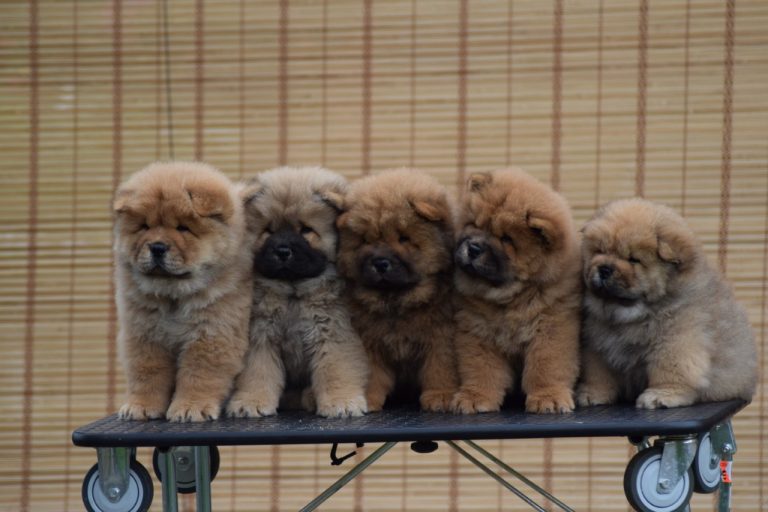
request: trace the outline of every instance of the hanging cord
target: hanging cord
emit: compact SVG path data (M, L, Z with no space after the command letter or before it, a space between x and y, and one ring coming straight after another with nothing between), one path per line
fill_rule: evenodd
M168 129L168 137L169 153L171 161L175 159L174 148L173 111L171 91L171 72L169 30L168 23L169 18L168 13L168 0L162 0L163 14L163 31L164 53L165 82L166 94L166 106Z

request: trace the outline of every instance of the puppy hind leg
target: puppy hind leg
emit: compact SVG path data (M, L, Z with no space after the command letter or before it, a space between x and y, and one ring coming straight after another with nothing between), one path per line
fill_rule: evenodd
M584 349L582 357L582 372L581 383L578 385L576 393L576 401L579 406L588 406L610 404L614 403L619 396L620 386L614 374L609 368L601 356L591 349Z
M454 351L451 343L436 343L427 353L420 374L421 391L420 403L423 410L438 412L446 412L451 410L451 404L458 387L458 376ZM436 336L435 339L451 339Z
M387 397L391 392L395 385L395 378L393 370L383 361L376 355L369 353L368 357L370 372L369 380L366 389L366 400L369 412L380 411L383 407Z
M504 356L495 348L468 333L460 333L457 337L457 353L458 369L461 382L461 386L452 401L451 408L456 413L470 414L484 412L499 411L507 391L511 389L513 384L513 376L511 366Z
M245 367L235 381L235 391L227 405L226 412L229 417L255 417L268 416L276 414L281 395L285 386L285 372L283 363L279 355L270 344L265 342L252 345L247 354Z
M648 361L648 388L637 398L636 407L649 409L675 407L690 405L697 401L700 396L699 390L712 384L708 380L710 365L709 352L702 347L702 340L706 339L706 334L698 332L692 332L680 338L665 340L664 349L655 354L652 360Z
M176 370L176 358L171 352L159 344L143 342L132 339L123 342L123 352L127 382L127 396L126 401L119 411L119 418L133 420L143 420L163 418L170 402L174 387Z
M524 365L522 377L522 388L526 396L526 411L536 413L564 413L573 411L574 407L573 391L579 371L578 319L574 318L572 322L561 321L556 324L553 318L548 329L543 330L531 342L524 356Z
M231 390L233 381L242 368L243 362L243 350L238 350L235 344L223 339L199 339L185 347L180 356L176 378L176 391L166 414L169 421L185 422L190 421L195 422L218 419L223 402Z

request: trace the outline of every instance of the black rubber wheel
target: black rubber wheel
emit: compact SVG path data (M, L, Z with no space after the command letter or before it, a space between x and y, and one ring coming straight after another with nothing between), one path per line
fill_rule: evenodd
M177 492L183 494L191 494L196 492L196 488L194 466L194 457L192 451L192 447L183 447L183 449L189 449L188 453L179 453L178 447L174 453L174 459L176 467ZM209 446L210 460L210 471L211 469L210 481L214 480L218 472L220 464L220 453L216 446ZM159 463L159 449L155 448L153 454L152 461L154 472L158 480L162 483L162 476ZM179 454L184 459L180 460Z
M720 463L720 456L713 449L709 433L706 433L699 438L696 455L693 463L694 491L698 493L709 494L718 490L722 478L719 465Z
M98 463L89 470L84 479L81 494L85 509L89 512L148 512L153 499L153 483L148 471L137 460L131 460L128 477L128 486L122 498L116 503L111 502L102 491L99 482Z
M691 467L687 470L669 494L661 494L656 489L658 477L660 471L663 448L659 446L654 446L638 453L630 460L624 475L624 491L630 505L636 510L642 512L680 512L685 510L691 498L693 491L693 479Z

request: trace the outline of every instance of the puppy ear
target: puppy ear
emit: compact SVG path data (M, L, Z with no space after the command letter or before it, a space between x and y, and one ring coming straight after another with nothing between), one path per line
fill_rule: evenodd
M467 182L467 188L469 192L477 192L489 184L492 180L492 175L486 171L482 173L473 173L469 178Z
M212 190L201 187L187 187L187 193L193 209L198 216L217 219L222 221L230 217L234 212L234 208L229 196L225 191L217 190Z
M132 201L134 197L134 191L129 189L121 189L116 192L115 197L113 203L113 211L118 214L123 213L130 210Z
M665 232L657 234L657 252L658 256L661 260L672 264L681 269L687 268L695 262L698 256L697 243L689 236L685 236L681 233Z
M344 212L345 207L344 201L345 199L345 192L343 189L336 187L327 187L327 188L320 190L317 196L319 200L334 209L338 213Z
M409 201L410 205L418 215L431 222L442 222L448 220L450 213L450 209L448 203L447 198L442 196L430 199L418 199Z
M562 238L562 234L557 226L557 224L544 217L528 212L526 216L526 223L529 229L534 236L545 249L553 249L557 243Z
M263 194L264 188L262 184L256 177L246 182L238 183L238 196L243 204L246 205L255 200L259 196Z

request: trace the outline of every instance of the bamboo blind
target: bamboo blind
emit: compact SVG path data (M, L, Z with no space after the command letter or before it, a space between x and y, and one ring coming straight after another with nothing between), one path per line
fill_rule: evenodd
M0 348L0 510L81 510L80 484L96 453L70 445L72 428L114 411L122 398L123 380L115 349L116 318L112 299L109 202L116 184L153 159L205 159L237 178L281 163L323 164L352 178L388 167L411 165L430 171L454 192L467 173L516 163L565 193L579 224L608 199L638 194L673 205L691 221L712 260L726 273L749 312L760 346L760 366L766 376L766 303L768 236L768 4L760 0L696 1L632 0L486 2L421 0L290 0L247 2L243 0L96 1L6 0L0 3ZM445 447L428 456L414 454L403 445L326 504L325 510L524 510L523 505ZM621 481L631 449L623 439L484 442L579 511L626 510ZM222 448L222 467L213 487L215 510L295 510L341 473L328 465L326 446ZM768 510L766 384L753 403L734 420L739 449L735 464L734 510ZM712 509L711 496L695 496L695 510ZM138 458L149 467L150 451L141 449ZM193 510L193 501L185 498L181 509Z

